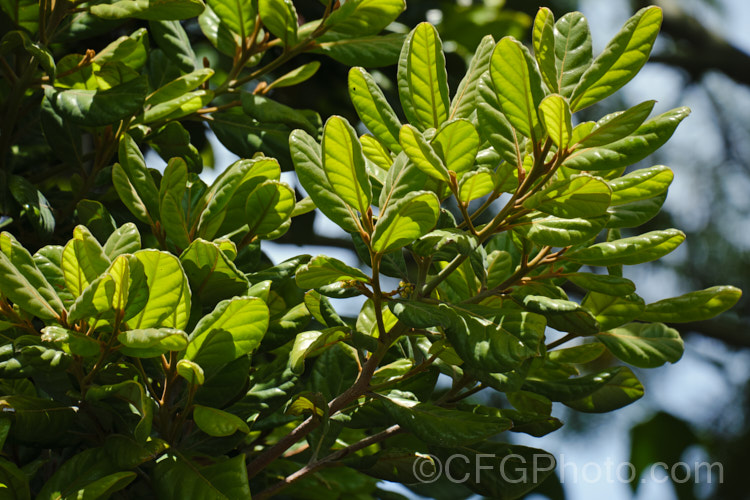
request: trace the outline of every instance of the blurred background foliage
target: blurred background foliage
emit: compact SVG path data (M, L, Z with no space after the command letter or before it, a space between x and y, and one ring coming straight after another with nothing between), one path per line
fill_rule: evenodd
M659 100L654 114L682 105L691 106L694 114L680 126L673 139L653 157L646 159L639 167L665 163L677 173L664 211L638 232L674 226L687 232L687 242L669 258L641 267L630 275L650 301L723 283L746 289L745 296L735 308L720 318L679 327L687 342L687 352L680 364L637 374L651 390L642 400L616 415L591 415L568 412L560 406L554 413L568 424L560 431L545 438L544 447L571 462L631 461L640 473L656 462L700 461L722 462L723 482L703 477L680 484L636 481L632 486L605 481L544 484L548 498L661 498L734 500L750 498L744 473L750 460L750 303L747 291L750 274L750 35L750 3L745 0L545 0L408 0L407 8L391 30L404 32L425 19L437 26L445 45L450 86L455 89L480 38L488 33L499 39L508 34L529 41L531 22L539 7L548 6L557 17L576 9L588 16L597 53L630 14L652 2L664 8L664 25L649 65L624 90L580 114L580 120L600 116L654 97ZM356 123L356 114L348 99L346 66L315 54L304 54L278 69L277 76L306 62L318 60L322 66L314 77L298 87L276 89L268 95L296 109L314 109L324 118L337 113ZM323 245L334 251L349 250L350 240L316 222L314 212L296 218L291 230L270 251L302 253L301 245ZM201 154L206 179L214 177L233 160L202 121L185 121L191 142ZM63 171L41 146L15 158L28 169L28 177L55 205L54 189ZM99 51L113 40L138 28L138 21L112 29L105 26L90 37L64 40L67 52ZM196 21L184 24L199 60L206 58L219 77L231 68L231 58L217 55L201 33ZM26 243L66 241L74 221L59 220L53 235L41 235L39 229L22 224L12 230ZM371 71L395 108L399 105L395 93L395 65ZM322 3L306 0L295 2L301 22L321 17ZM451 499L457 498L449 488L416 488L422 496ZM39 139L21 132L13 135L22 143ZM156 166L162 161L151 151L146 158ZM35 117L29 116L23 126L35 128ZM7 20L0 18L0 32L6 33ZM539 444L529 437L523 444Z

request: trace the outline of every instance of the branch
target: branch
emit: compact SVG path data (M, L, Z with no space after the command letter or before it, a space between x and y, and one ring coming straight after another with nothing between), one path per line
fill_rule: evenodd
M283 489L306 476L347 456L355 452L377 443L403 431L399 425L394 425L376 434L361 440L351 445L337 451L313 463L306 466L285 478L269 488L254 496L255 500L264 500L273 496Z

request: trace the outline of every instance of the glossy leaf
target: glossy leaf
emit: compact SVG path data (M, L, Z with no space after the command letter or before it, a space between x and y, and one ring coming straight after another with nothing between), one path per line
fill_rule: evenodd
M333 31L350 35L366 35L378 33L398 17L401 12L406 8L405 0L353 0L347 2L333 12L326 20L326 25L331 27Z
M600 331L599 325L593 315L581 305L575 302L561 299L554 299L547 297L535 295L527 295L523 301L524 307L528 310L545 316L547 320L547 325L559 331L563 331L573 333L579 335L593 335Z
M646 62L660 28L662 19L662 10L657 7L650 7L639 10L633 17L629 19L619 32L608 44L603 51L583 74L571 97L571 110L577 111L603 99L615 92L633 78Z
M153 474L154 480L154 489L158 498L166 500L197 500L206 498L229 499L245 499L250 498L250 492L244 454L240 454L230 459L222 460L210 465L200 465L180 456L169 454L157 464Z
M153 179L146 166L144 158L135 141L125 133L120 140L119 147L119 158L120 164L113 167L113 181L118 194L123 202L139 220L150 224L159 219L159 194Z
M500 155L502 159L513 165L521 163L523 154L520 146L523 142L523 138L517 132L502 112L498 98L493 86L489 72L484 72L477 86L477 119L480 133Z
M508 419L470 413L457 410L445 409L425 403L409 407L399 404L388 399L382 399L383 403L389 415L400 425L425 442L434 445L448 447L454 447L484 441L493 436L510 428L512 424Z
M543 79L548 88L553 92L557 92L559 85L555 61L555 49L554 16L550 9L546 7L541 7L538 12L534 20L532 34L532 43L534 51L534 55L537 62Z
M534 209L559 217L568 218L585 218L596 217L604 214L609 206L611 197L611 189L603 179L587 175L580 175L555 181L538 193L527 199L523 204L525 208Z
M661 323L631 323L622 327L598 334L596 338L606 346L615 356L629 364L643 368L656 368L667 362L675 363L682 357L684 346L679 334L676 330L667 327Z
M119 0L111 4L98 4L90 6L90 12L98 17L105 19L122 19L131 18L149 20L179 20L192 18L200 14L204 8L202 0L166 0L159 2L151 2L147 0Z
M450 177L446 166L428 141L424 137L421 132L411 125L406 124L400 130L399 138L401 146L408 157L418 168L428 175L438 180L449 182Z
M288 185L275 180L270 180L263 183L250 193L245 206L245 220L249 227L249 234L264 236L272 232L288 220L291 215L295 202L294 192Z
M49 86L45 86L45 96L59 115L75 124L92 127L113 124L136 114L142 109L148 89L146 77L139 77L105 90L68 89L62 90Z
M378 219L372 238L372 249L382 254L396 250L412 242L432 229L436 224L439 214L439 202L434 193L423 191L413 191L388 206Z
M265 89L270 90L277 87L277 88L292 86L302 83L312 77L316 73L320 66L320 61L311 61L279 77L268 85Z
M638 319L644 321L657 321L673 323L680 323L706 320L718 315L735 305L742 295L742 291L732 286L716 286L702 290L689 292L680 296L661 300L647 305L645 309Z
M624 138L636 131L644 122L654 107L655 101L652 100L644 102L632 107L625 111L617 112L607 115L594 124L590 132L583 136L580 140L580 147L593 147L602 146Z
M432 142L432 146L449 170L456 172L459 176L472 169L480 146L480 137L474 125L467 119L457 119L445 123L435 136Z
M237 416L222 410L200 405L195 405L193 412L193 419L200 430L213 437L222 437L229 436L238 431L242 432L246 434L250 432L248 425L241 419Z
M179 21L151 21L149 24L149 32L154 39L159 48L183 71L188 73L196 70L196 56L187 34Z
M496 178L493 172L485 168L481 168L466 174L461 179L459 185L458 196L459 200L465 203L482 197L494 191L496 183Z
M508 120L519 133L534 140L540 132L540 126L537 110L544 96L540 75L534 60L527 49L518 41L510 37L506 37L499 41L493 52L490 68L490 73L501 109Z
M42 319L59 319L61 314L65 309L61 300L53 288L48 282L37 266L32 257L10 233L4 232L0 236L0 291L15 304Z
M365 273L338 260L324 255L318 255L297 270L296 275L296 282L299 287L305 289L312 289L327 285L341 281L358 281L364 283L369 283L370 279Z
M141 248L141 244L140 235L135 224L128 222L116 229L109 237L103 247L104 253L108 258L113 260L118 256L125 253L133 253Z
M583 243L592 239L603 229L608 220L608 216L603 216L588 218L563 218L551 216L543 216L519 220L514 230L522 234L534 243L556 247L564 247Z
M634 265L655 260L669 253L679 246L685 239L684 233L675 229L653 231L636 236L621 239L610 242L599 243L586 248L575 250L566 254L566 258L578 263L599 266L606 266L622 264L627 265Z
M628 137L600 147L578 150L562 163L565 167L577 170L595 171L604 170L613 170L628 166L641 160L658 149L670 138L681 121L689 115L690 109L682 107L666 112L647 121Z
M327 121L324 129L322 145L323 161L323 169L334 192L351 207L363 214L367 213L372 197L371 184L366 170L362 149L357 137L356 133L349 123L342 117L334 116Z
M601 331L606 331L625 324L639 317L643 312L645 307L643 299L634 294L620 297L597 292L590 292L583 300L582 305L594 315L599 324Z
M591 33L586 19L579 11L566 14L557 21L554 26L555 44L555 62L557 77L557 88L560 94L567 98L572 95L582 76L591 64L593 59Z
M381 36L367 36L354 38L336 33L330 32L319 38L317 47L311 52L324 54L341 63L350 66L376 67L392 65L397 61L405 36L397 32Z
M187 279L178 259L169 253L152 250L143 250L135 253L135 257L142 263L147 281L149 292L148 302L141 312L128 321L131 328L138 329L156 327L168 327L180 329L185 329L190 311L191 294Z
M431 128L438 128L448 118L449 99L445 58L442 48L442 43L436 29L428 23L420 23L407 37L403 45L398 66L398 87L399 95L404 112L409 122L422 131Z
M312 199L323 214L347 232L355 232L359 230L355 215L351 210L334 190L323 169L321 148L311 136L302 130L295 130L289 137L290 149L299 181L302 186Z
M67 289L71 292L74 297L78 297L89 284L106 271L110 264L109 260L106 256L102 247L85 226L77 226L73 232L73 237L63 249L61 265Z
M180 262L188 278L193 295L204 304L216 304L219 300L238 295L242 295L249 289L249 282L220 248L216 242L211 242L198 238L191 243L180 255Z
M255 350L258 346L266 331L269 320L269 310L263 300L253 297L239 297L221 301L211 313L203 317L195 327L189 337L190 342L186 349L185 358L196 362L205 368L219 367Z
M636 289L635 285L628 279L616 276L580 272L571 274L564 276L571 282L587 290L615 296L624 296L634 293Z
M258 0L258 12L264 25L271 33L282 41L284 46L289 46L295 44L297 40L297 34L298 18L296 10L291 0Z
M469 119L475 115L477 102L478 86L481 77L488 66L495 44L494 40L491 35L486 35L480 42L470 63L466 73L461 81L451 102L449 119L456 119L460 118Z
M397 153L401 151L401 147L399 143L399 134L401 123L390 105L387 101L382 91L370 74L362 67L354 67L349 72L348 81L350 98L362 122L373 135L393 152Z
M608 182L612 190L611 205L621 205L651 198L663 194L669 187L674 177L673 172L667 167L658 165L653 167L636 170L630 173Z
M572 132L572 117L566 100L557 94L553 94L543 99L539 107L539 117L550 138L557 147L561 149L567 148L570 143Z

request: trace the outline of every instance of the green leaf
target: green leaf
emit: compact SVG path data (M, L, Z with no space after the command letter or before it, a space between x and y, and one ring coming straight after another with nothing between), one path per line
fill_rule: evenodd
M634 265L652 261L658 259L674 250L684 241L685 235L681 231L674 229L653 231L636 236L596 244L589 247L576 250L565 254L565 258L578 263L596 266L627 265Z
M618 297L596 292L589 292L581 304L595 316L599 324L601 331L606 331L630 322L640 316L643 312L645 307L643 299L634 294L628 296Z
M449 182L450 178L448 171L442 160L430 144L424 137L421 132L411 125L406 124L400 130L399 138L401 146L408 157L418 168L428 175L438 180Z
M203 385L205 381L205 377L203 369L196 363L187 359L181 359L177 364L176 370L179 375L185 379L192 385Z
M394 160L391 154L379 140L368 134L364 134L359 139L363 149L363 153L368 161L369 160L382 170L385 171L389 170ZM375 177L371 171L371 173L371 180ZM386 172L384 176L388 176Z
M540 355L543 342L546 323L545 318L538 314L513 310L476 308L477 315L461 312L451 311L449 307L441 305L440 309L448 318L444 328L447 337L458 354L469 367L489 373L504 373L519 367L524 360Z
M220 175L203 195L199 204L198 234L207 239L211 239L217 234L227 234L239 229L245 222L245 207L248 197L259 185L268 180L278 180L280 176L280 167L277 161L272 158L261 157L251 160L240 160L234 163Z
M560 363L567 363L584 364L589 363L599 358L606 350L603 344L596 342L584 344L573 347L548 351L548 359L553 362Z
M593 60L591 35L586 18L579 12L572 12L566 14L556 22L554 27L555 45L554 49L557 78L557 91L566 98L570 97L573 93L585 71L589 68Z
M78 225L73 232L73 239L68 242L63 251L61 265L67 289L71 292L74 297L79 297L85 288L98 277L107 270L110 265L110 261L105 254L102 247L85 226Z
M687 293L680 296L661 300L647 305L644 311L637 319L644 321L680 323L706 320L716 316L733 307L741 297L742 293L740 289L730 286L715 286L706 289Z
M651 112L656 101L649 100L632 107L625 111L617 112L607 115L594 124L590 132L585 135L580 139L579 143L581 147L594 147L606 145L624 138L636 131L643 123Z
M346 330L339 327L334 327L321 331L309 331L298 334L295 338L289 359L289 366L294 373L300 374L303 372L305 360L321 353L347 336Z
M239 44L252 30L255 18L251 0L243 0L238 2L209 1L203 12L198 18L201 31L213 46L222 54L233 57L240 46ZM233 31L231 27L238 30L247 30L243 36ZM214 11L214 7L221 13L222 17Z
M578 286L590 291L617 296L622 296L629 295L635 292L636 288L634 284L628 279L616 276L580 272L566 275L565 278Z
M168 238L180 249L187 247L190 243L190 228L182 204L183 198L187 189L188 171L186 162L179 158L174 158L169 161L162 178L159 190L159 209L161 221Z
M619 367L607 373L614 375L607 379L606 383L590 394L580 399L563 401L565 405L582 412L595 413L607 413L623 407L641 398L645 392L641 383L628 367Z
M92 15L105 19L125 19L129 18L149 20L177 20L188 19L198 16L205 9L202 0L162 0L158 1L144 0L120 0L110 4L100 4L92 5L89 9Z
M399 95L404 112L409 122L422 131L431 128L439 128L448 117L449 99L445 58L442 48L442 43L436 29L432 25L423 22L411 31L404 42L398 65L398 87Z
M98 201L83 199L77 203L76 208L77 216L82 225L86 226L97 239L99 241L106 241L109 236L116 230L115 222L109 211Z
M585 174L581 174L565 179L561 179L553 182L543 190L533 195L523 203L524 208L535 209L556 216L566 218L587 218L596 217L604 214L609 206L611 197L611 188L603 179Z
M349 95L359 117L370 132L383 144L393 152L397 153L401 151L401 147L399 143L399 134L401 123L390 105L387 101L382 91L370 74L362 67L353 67L349 72L348 79Z
M545 396L553 401L558 401L570 407L582 412L604 413L616 410L633 402L642 397L644 390L642 385L628 367L620 366L600 372L575 378L546 381L530 378L524 383L524 389Z
M148 301L142 311L127 322L132 329L139 329L155 327L164 327L184 329L187 324L190 309L191 295L188 281L177 257L165 252L153 250L140 250L133 255L142 263L147 281L149 292Z
M140 28L134 32L129 36L122 36L112 42L103 49L99 51L92 60L101 65L109 61L118 61L133 69L138 70L146 64L148 57L148 31L144 28Z
M323 255L318 255L297 270L296 275L296 282L299 287L305 289L313 289L341 281L358 281L364 283L369 283L371 278L358 269L351 267L336 259Z
M301 111L282 104L262 95L258 95L247 92L241 94L242 109L249 116L263 123L277 123L286 125L290 127L301 128L310 134L317 135L319 130L318 125L309 118L305 111Z
M245 114L241 109L235 107L222 111L212 113L213 120L208 124L220 141L232 152L241 158L252 158L258 153L274 158L287 168L292 164L289 154L289 136L291 129L287 124L270 122L263 123Z
M91 127L110 125L139 113L143 106L148 89L147 77L141 76L104 90L68 89L60 89L45 85L45 95L55 111L62 117L76 124Z
M188 343L187 338L187 334L181 330L170 328L147 328L145 329L129 330L122 333L118 334L118 341L124 346L123 353L130 356L137 357L151 357L160 355L168 351L181 351L185 349Z
M213 305L223 299L239 295L244 295L249 287L249 282L222 250L216 242L210 242L197 237L180 255L180 262L188 278L193 295L204 305Z
M320 61L311 61L279 77L268 85L265 89L270 90L277 87L279 88L293 86L302 83L312 77L316 73L320 66Z
M318 44L312 52L326 55L343 64L350 66L377 67L393 65L398 59L404 39L404 34L394 33L381 36L350 37L345 35L330 32L317 39Z
M480 146L480 136L471 121L464 119L456 119L443 124L432 142L434 149L441 158L448 169L453 171L460 175L465 173L472 169Z
M406 7L405 0L352 0L346 2L333 12L326 20L325 24L330 27L332 31L356 36L367 35L378 33L397 18Z
M622 205L633 202L645 200L662 194L667 191L674 177L673 172L667 167L659 165L653 167L637 170L618 178L608 182L612 190L612 194L611 205Z
M35 61L39 63L50 78L54 80L56 71L54 59L52 55L46 48L39 44L32 41L28 34L22 31L10 31L3 36L0 42L0 52L4 52L20 44L27 53L35 58Z
M285 47L297 43L297 36L298 18L296 10L291 0L258 0L258 10L261 20L266 28L275 36L280 39Z
M372 238L372 249L381 254L396 250L412 242L430 231L436 224L440 210L439 201L434 193L425 191L413 191L393 203L389 204L378 219Z
M62 313L65 309L62 301L37 266L29 252L9 233L3 231L0 235L0 292L21 308L42 319L60 319Z
M190 92L209 80L215 72L208 68L203 68L181 76L161 87L149 95L144 103L146 107L142 120L147 123L167 118L175 118L180 116L180 110L189 109L190 101L197 95L207 95L214 96L210 92L206 94L206 91Z
M508 120L519 133L535 141L540 132L540 126L537 110L544 96L540 75L535 63L528 50L518 41L511 37L505 37L498 42L493 53L490 68L490 73L501 109Z
M662 10L657 7L649 7L640 10L632 17L626 23L582 75L580 81L570 97L572 110L577 111L601 100L615 92L633 78L640 70L647 61L655 40L660 28L662 19Z
M85 499L108 498L115 492L124 488L137 477L136 473L129 471L120 472L118 467L105 451L104 448L88 448L64 462L46 482L36 498L47 500L67 498L78 498Z
M164 51L168 58L178 66L180 70L188 73L196 70L196 57L187 34L179 21L151 21L149 24L149 32L160 49Z
M684 346L679 334L676 330L667 327L661 323L631 323L622 327L597 334L596 338L606 346L615 356L629 364L642 368L656 368L667 362L675 363L682 357Z
M649 198L620 205L611 206L607 211L609 215L609 219L606 226L612 228L637 227L649 221L658 214L665 201L667 196L667 191L659 195Z
M462 202L467 203L471 201L487 195L494 191L496 183L496 177L492 171L483 167L468 173L461 178L458 188L458 199Z
M552 454L540 449L488 441L450 449L440 449L434 450L443 464L450 464L451 477L463 480L462 484L481 497L499 500L510 500L523 498L553 474L556 463ZM465 490L451 497L450 492L445 498L458 498L466 494ZM439 492L448 487L441 485ZM498 474L501 469L504 473ZM452 459L449 457L462 457ZM425 467L425 472L429 470Z
M553 92L558 92L559 86L557 75L555 52L555 31L554 16L551 10L546 7L541 7L537 13L533 23L532 42L535 58L537 62L544 81L548 88Z
M323 169L334 192L347 204L364 215L369 209L372 197L371 184L366 169L361 145L353 128L343 117L333 116L328 119L324 128L322 145L323 161Z
M333 189L323 169L320 146L310 135L301 130L294 130L289 137L290 149L299 181L321 212L347 232L358 232L358 225L355 215Z
M55 219L50 204L44 194L23 177L11 174L7 186L13 197L21 207L22 213L32 224L34 229L45 235L49 235L54 231L55 225Z
M481 77L477 89L477 119L479 126L479 131L483 138L495 149L502 159L514 166L522 162L523 152L520 145L523 141L523 137L518 134L501 110L499 101L491 80L490 74L487 70Z
M155 220L159 220L159 193L153 179L146 166L144 158L136 143L127 133L120 138L119 149L119 158L120 164L113 167L113 179L115 187L121 199L136 217L145 222L153 225Z
M250 432L248 425L239 417L231 413L210 407L199 405L195 405L193 412L193 419L200 430L213 437L224 437L229 436L238 431L242 432L246 434Z
M245 207L245 220L249 227L248 234L263 236L267 235L275 230L290 218L295 202L294 190L286 184L275 180L268 180L255 188L247 199Z
M40 108L40 122L43 134L46 140L56 157L68 165L76 167L84 163L83 155L82 132L76 125L67 121L58 113L55 110L48 99L43 98Z
M495 46L494 38L490 35L486 35L480 42L470 63L466 73L458 87L451 103L449 119L456 119L460 118L469 119L475 114L476 110L479 81L489 64L490 59Z
M633 133L627 137L601 147L581 149L575 152L563 162L563 166L577 170L595 171L604 170L615 170L635 163L643 159L658 149L670 138L681 121L688 116L691 111L687 108L683 107L672 110L648 120Z
M29 445L37 447L64 442L65 435L69 432L76 417L77 409L60 403L32 396L20 395L7 395L0 398L0 406L3 410L3 415L11 419L11 428L8 436L10 440L23 445Z
M217 368L253 351L257 348L267 329L269 320L269 311L264 301L254 297L239 297L221 301L211 313L203 317L195 327L189 337L190 342L186 350L185 359L197 362L204 368Z
M169 454L158 462L153 473L153 483L157 498L165 500L197 500L211 498L219 500L247 499L251 497L245 461L245 455L241 453L233 458L219 461L210 465L200 465L180 456Z
M545 316L547 320L547 325L559 331L569 332L579 335L593 335L601 331L598 322L590 312L580 304L572 301L557 299L536 295L527 295L523 301L524 307L528 310Z
M572 119L569 107L567 101L559 95L553 94L543 99L539 107L539 117L550 138L557 147L561 149L565 149L569 146L572 134Z
M556 247L563 247L580 244L592 239L602 230L607 222L608 217L604 216L589 218L560 218L552 216L536 217L532 215L527 219L520 219L514 230L522 234L534 243Z
M119 255L127 253L133 253L141 248L141 244L140 235L136 226L132 222L128 222L119 227L109 236L103 248L105 254L109 259L113 260Z
M382 401L389 415L398 424L426 443L446 447L454 447L483 441L510 428L512 424L509 419L476 414L462 411L440 408L426 403L408 407L402 405L384 397Z

